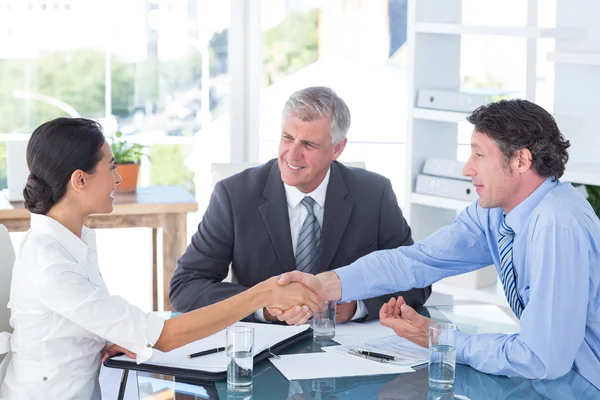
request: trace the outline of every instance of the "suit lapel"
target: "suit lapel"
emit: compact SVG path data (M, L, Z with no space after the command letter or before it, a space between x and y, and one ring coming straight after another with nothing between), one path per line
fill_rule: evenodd
M293 252L289 221L289 217L286 197L284 188L277 162L275 162L271 168L263 194L268 201L259 207L259 211L262 217L280 263L284 272L291 271L296 268Z
M327 271L337 251L344 233L349 222L353 208L353 203L344 199L348 193L347 187L342 175L338 162L332 162L330 180L327 188L323 221L323 225L320 249L320 257L319 272Z

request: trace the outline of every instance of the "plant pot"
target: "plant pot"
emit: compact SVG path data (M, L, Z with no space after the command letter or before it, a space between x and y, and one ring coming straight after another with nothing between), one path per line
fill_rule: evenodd
M140 164L134 163L130 164L115 164L116 168L120 175L122 179L121 183L116 187L116 192L134 192L136 191L139 173Z

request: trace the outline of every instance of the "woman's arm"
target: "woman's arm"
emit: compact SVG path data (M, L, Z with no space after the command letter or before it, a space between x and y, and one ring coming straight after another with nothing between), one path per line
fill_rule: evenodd
M256 310L265 307L276 307L284 310L297 305L307 305L313 313L319 310L319 304L324 304L317 296L302 285L297 283L282 287L276 283L278 277L273 277L239 294L215 304L189 312L166 321L162 332L154 347L161 351L169 351L213 334L242 319Z

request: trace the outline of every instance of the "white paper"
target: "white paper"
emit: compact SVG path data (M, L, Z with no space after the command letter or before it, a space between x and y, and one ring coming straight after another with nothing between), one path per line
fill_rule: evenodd
M357 351L369 351L393 356L398 358L398 360L388 361L389 364L410 367L422 364L428 362L428 349L419 346L403 338L393 335L369 341L364 343L348 345L323 347L322 349L327 352L334 352L344 354L348 354L350 350ZM380 362L368 359L368 361L375 363Z
M146 364L212 372L221 372L226 371L228 362L225 352L221 352L189 359L188 355L194 353L214 348L226 346L226 330L221 331L208 337L184 346L169 352L164 352L154 349L151 358L145 362ZM254 346L254 353L255 355L268 348L308 329L309 325L297 326L292 326L276 325L253 323L238 323L234 326L247 326L255 329ZM112 359L132 362L132 359L124 355Z
M359 357L333 352L318 353L283 355L279 359L273 358L269 359L274 366L289 380L297 380L327 378L358 376L383 375L413 372L413 369L384 363L376 363Z
M361 323L350 322L345 324L336 325L336 331L333 340L342 345L360 344L373 339L389 336L394 334L393 330L380 324L379 320L374 320Z

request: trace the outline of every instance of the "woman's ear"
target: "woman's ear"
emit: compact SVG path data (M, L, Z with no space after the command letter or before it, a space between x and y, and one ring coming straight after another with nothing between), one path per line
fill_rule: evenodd
M87 177L85 173L81 170L75 170L71 176L70 183L71 187L78 192L84 189L87 183Z

